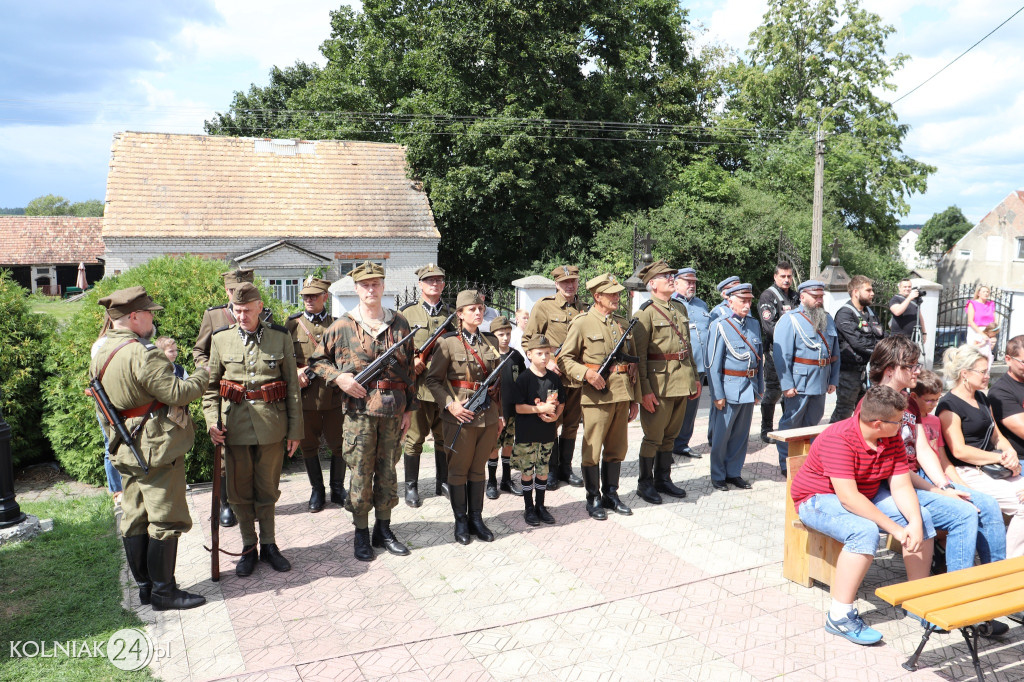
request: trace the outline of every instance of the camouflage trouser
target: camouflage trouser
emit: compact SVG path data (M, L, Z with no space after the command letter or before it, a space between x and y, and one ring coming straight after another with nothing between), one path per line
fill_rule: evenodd
M497 445L497 449L501 450L507 447L513 447L515 440L515 416L513 415L506 423L504 429L500 432Z
M350 498L353 513L357 521L367 517L371 509L375 509L379 518L390 518L390 511L398 503L396 464L400 455L401 417L377 417L348 413L345 418L344 435L344 458L351 475Z
M521 472L524 478L531 478L535 476L547 478L549 470L548 466L551 449L555 443L518 443L514 445L511 460L511 467Z

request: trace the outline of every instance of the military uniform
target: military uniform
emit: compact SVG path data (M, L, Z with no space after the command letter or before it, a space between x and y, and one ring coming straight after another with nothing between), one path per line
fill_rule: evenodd
M636 315L637 323L634 334L639 365L640 396L654 395L658 402L653 413L640 409L640 419L644 434L640 449L638 494L650 504L662 503L661 493L680 498L687 494L670 479L674 441L682 425L688 404L694 395L699 397L700 387L697 367L694 361L687 315L682 308L654 296L642 305ZM645 284L662 275L674 277L676 270L662 260L644 267L639 274Z
M838 338L832 318L826 312L826 328L819 334L807 318L802 305L783 316L775 327L773 357L782 392L796 388L797 395L783 400L783 413L778 429L783 430L816 425L822 419L828 386L837 386L840 367ZM778 446L780 468L785 472L789 445L781 441ZM810 280L800 284L800 290L824 288L820 282Z
M703 381L706 370L708 335L710 324L710 310L705 302L696 295L689 299L674 293L671 300L685 309L689 322L692 356L698 372L698 381ZM673 453L699 458L700 455L691 450L689 446L700 402L697 398L696 400L686 402L686 410L682 425L673 445ZM694 268L686 268L678 272L677 278L688 274L696 275Z
M717 398L714 392L713 386L709 382L708 386L710 401L709 409L707 438L709 445L713 445L715 430L721 420L721 412L714 407L714 402ZM723 299L710 310L708 319L709 327L717 319L731 314L727 300ZM740 282L738 276L731 276L715 285L720 295L729 287ZM705 366L707 363L709 349L705 347Z
M606 518L605 508L610 508L624 514L632 513L619 499L617 493L621 464L628 450L627 427L632 407L638 400L635 378L636 366L630 363L616 362L606 380L606 391L601 392L585 381L587 370L597 370L622 336L629 323L615 314L604 315L592 306L587 313L577 316L570 325L560 356L560 363L564 368L566 377L582 385L581 397L584 431L582 450L582 464L587 497L587 509L592 518L600 520ZM615 293L625 290L612 275L605 274L587 281L587 288L593 293ZM623 348L627 355L636 356L635 339L627 338Z
M749 314L742 317L729 311L731 315L717 319L710 327L708 376L716 394L726 401L722 410L721 427L711 448L711 479L715 488L725 490L727 481L743 488L751 487L740 477L747 451L747 445L754 404L764 393L763 352L760 331L755 319ZM728 290L731 295L744 295L752 299L750 284L740 284Z
M229 502L239 522L245 555L236 570L243 577L251 572L257 538L255 522L260 521L259 541L262 546L261 556L278 570L291 568L277 550L275 530L275 505L280 495L279 483L285 450L285 440L298 441L303 437L302 407L292 338L285 327L260 321L253 332L247 332L238 323L219 329L212 336L210 362L210 383L204 398L204 413L208 425L213 426L221 422L226 430L225 464ZM259 293L251 283L241 283L232 292L232 302L242 305L260 301Z
M799 296L793 287L784 291L774 284L760 294L758 302L758 317L763 333L766 390L761 405L761 437L764 442L768 442L767 433L774 428L775 407L781 398L782 394L773 356L774 350L774 334L775 328L782 316L800 305Z
M188 411L188 404L202 395L208 381L208 373L201 367L186 381L175 377L173 367L161 350L129 328L132 312L163 310L148 297L143 286L114 292L101 300L114 324L99 345L90 365L90 377L98 377L115 410L119 411L129 433L144 424L135 444L149 469L144 471L126 443L120 442L110 453L111 461L121 475L123 483L121 533L129 567L140 588L140 601L158 610L191 608L205 604L205 598L178 590L174 577L178 537L192 526L186 498L185 455L194 442L194 426ZM115 428L105 425L106 434L112 445L117 441Z
M561 428L558 440L552 452L549 468L548 489L557 490L559 478L575 487L583 486L582 480L573 473L571 463L577 434L582 417L581 401L582 387L571 380L565 380L566 402L559 424ZM533 335L544 334L557 349L564 343L571 320L584 311L578 295L570 302L559 292L553 296L544 297L534 305L521 342L524 348ZM575 266L557 266L551 273L552 278L557 282L579 277L579 269ZM559 371L566 374L558 355Z
M509 347L505 353L501 353L500 360L504 360L508 355L513 354L503 368L501 379L504 425L499 434L496 448L487 464L487 481L485 493L488 499L498 499L502 491L519 496L523 494L522 488L512 480L511 467L512 450L515 443L516 416L514 403L508 399L508 388L513 386L521 371L526 369L525 358L519 351ZM512 323L507 316L498 316L490 323L490 330L494 335L498 332L512 329ZM497 478L497 469L500 454L502 473L500 484Z
M304 373L309 383L301 391L304 431L301 447L303 460L312 491L308 507L311 512L320 512L325 505L325 489L319 457L319 447L323 438L331 452L329 481L332 501L340 505L344 504L344 492L345 466L342 452L344 419L343 393L337 385L329 383L315 373L309 365L313 355L321 347L325 333L335 320L324 308L319 314L300 312L290 316L285 326L292 337L297 369ZM299 295L322 295L327 293L330 283L323 279L309 278Z

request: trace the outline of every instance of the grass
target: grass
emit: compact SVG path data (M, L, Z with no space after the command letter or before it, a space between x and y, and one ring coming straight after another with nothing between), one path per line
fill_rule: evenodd
M79 301L72 303L59 299L49 297L38 294L33 294L28 297L28 302L32 311L36 313L45 313L54 316L57 320L59 325L64 326L77 311L81 309L84 303L83 301Z
M48 651L53 652L53 642L76 642L80 651L85 641L91 649L94 642L106 643L113 633L122 628L142 627L143 623L135 614L123 609L120 576L123 550L116 532L111 498L104 495L21 504L23 512L54 520L54 529L32 540L0 547L0 680L40 680L98 682L104 680L153 680L147 669L137 672L125 672L116 668L104 657L70 657L59 654L48 658L11 657L11 642L46 641Z

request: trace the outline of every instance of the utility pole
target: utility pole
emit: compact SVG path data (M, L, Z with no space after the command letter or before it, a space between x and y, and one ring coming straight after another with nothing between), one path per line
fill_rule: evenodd
M820 268L823 233L822 225L823 217L823 192L824 154L825 150L824 139L824 132L819 124L816 135L815 148L815 162L813 196L812 223L812 237L810 255L810 279L818 279L821 272Z

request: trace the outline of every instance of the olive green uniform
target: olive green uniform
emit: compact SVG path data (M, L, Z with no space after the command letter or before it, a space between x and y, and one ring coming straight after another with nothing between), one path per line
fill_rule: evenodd
M344 393L336 384L328 382L314 372L307 386L301 390L304 430L304 435L300 445L304 459L317 457L322 434L334 458L342 455L344 412ZM325 333L336 320L325 312L321 315L309 317L302 313L294 314L287 320L286 327L292 337L297 369L310 367L313 354L321 347Z
M210 382L204 397L204 414L209 425L217 424L219 415L226 430L225 459L229 503L238 518L243 544L247 546L256 544L255 520L260 522L259 540L262 545L275 544L274 508L280 494L279 486L286 440L301 440L303 433L302 407L292 338L286 328L262 321L252 334L246 333L236 324L215 331L211 338ZM286 381L286 399L272 403L256 399L234 403L221 398L219 390L221 379L242 384L247 391L254 391L271 382Z
M206 366L209 360L212 335L221 328L235 324L236 320L229 303L208 308L204 313L196 341L192 351L196 367ZM272 323L272 311L268 308L263 311L261 317L265 322Z

